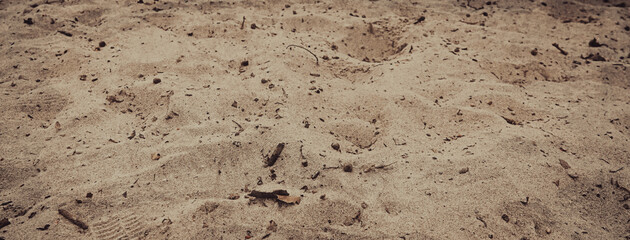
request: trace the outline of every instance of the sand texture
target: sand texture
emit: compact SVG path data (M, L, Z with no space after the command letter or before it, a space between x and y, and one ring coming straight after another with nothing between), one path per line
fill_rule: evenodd
M0 0L0 239L560 239L630 239L630 2L622 0L442 1L330 0L268 1L134 0Z

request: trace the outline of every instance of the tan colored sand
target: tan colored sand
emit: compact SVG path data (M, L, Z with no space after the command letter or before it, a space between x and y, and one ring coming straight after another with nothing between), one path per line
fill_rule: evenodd
M0 0L0 205L0 218L11 222L0 229L0 239L337 239L619 239L630 237L630 154L629 3L622 1L496 1L487 6L486 1L229 1L120 0L116 1L63 0L31 1ZM250 190L270 191L280 189L301 197L299 204L290 205L247 197ZM281 142L286 145L275 165L265 168L265 160ZM89 227L84 231L59 214L59 208ZM588 46L593 37L601 47Z

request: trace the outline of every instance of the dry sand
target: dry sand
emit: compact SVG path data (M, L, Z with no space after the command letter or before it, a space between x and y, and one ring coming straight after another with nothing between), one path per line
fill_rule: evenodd
M626 239L630 237L630 126L630 19L629 2L620 0L516 1L306 1L145 1L49 0L30 1L2 0L0 4L0 110L0 239L491 239ZM299 205L249 197L249 192L279 190L301 197ZM280 142L286 145L273 166L265 163Z

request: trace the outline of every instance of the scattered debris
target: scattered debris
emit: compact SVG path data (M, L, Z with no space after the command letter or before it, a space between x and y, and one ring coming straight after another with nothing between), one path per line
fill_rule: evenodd
M134 138L135 138L136 134L136 132L134 129L131 134L127 137L130 141L131 140Z
M529 201L529 197L526 197L525 201L519 201L522 203L520 204L527 205Z
M171 111L165 118L165 120L169 120L174 118L175 117L179 116L179 114L173 111Z
M273 199L284 203L291 204L299 204L301 200L301 197L297 196L290 196L288 192L285 190L277 190L270 192L264 192L260 191L252 190L250 194L248 194L249 196L261 199Z
M9 220L7 218L3 218L5 219L0 220L0 229L2 229L2 228L7 226L11 224Z
M234 194L230 194L228 197L228 199L232 200L236 200L240 198L239 194L233 193Z
M374 171L378 169L382 169L387 170L392 169L388 167L392 166L396 162L388 164L372 165L368 167L363 170L364 173L366 173Z
M589 47L596 47L609 46L606 44L601 44L596 40L598 39L594 38L588 43Z
M265 192L253 190L248 195L256 198L269 199L277 199L278 195L288 196L290 194L285 190L275 190L271 192Z
M44 227L40 227L36 228L36 230L43 231L48 230L50 226L50 224L46 224Z
M403 44L399 46L396 52L397 53L399 53L407 47L408 45L407 43L403 43Z
M58 30L58 33L62 34L68 37L72 37L74 35L70 33L62 30Z
M476 219L480 221L484 224L484 228L488 227L487 226L487 224L484 219L480 216L476 216Z
M161 157L160 153L152 153L151 155L151 159L154 160L159 160Z
M506 122L512 125L521 125L520 123L513 119L507 118L503 116L501 116Z
M591 53L591 55L590 53L587 57L579 56L583 59L585 59L595 61L605 61L607 60L598 53L595 54L595 55Z
M277 230L277 224L272 220L270 220L270 223L268 227L267 226L267 231L274 232L278 231Z
M405 140L403 139L401 139L393 138L394 143L396 146L400 146L405 145L407 144Z
M117 98L118 97L114 95L110 95L106 97L106 99L110 104L113 103L120 103L124 101L125 100L121 100Z
M572 168L570 166L565 160L559 159L559 164L565 169L567 169Z
M278 200L288 204L299 204L301 200L301 197L297 196L290 196L278 195L277 198Z
M269 167L274 165L279 157L284 148L285 144L283 143L279 143L273 153L266 161L266 166Z
M339 151L340 151L340 145L337 143L332 143L331 146L334 150Z
M421 23L422 22L426 20L427 19L423 16L419 17L414 23L415 24Z
M610 173L616 173L624 169L624 167L622 167L616 170L609 170Z
M351 164L347 164L343 166L343 171L346 172L352 172L353 170L353 166Z
M559 44L555 43L551 44L561 52L561 54L566 55L568 55L568 52L567 52L561 48L560 48Z
M238 132L236 134L235 132L235 136L239 136L241 132L242 133L244 130L244 129L240 124L233 120L231 121L234 122L239 128Z
M86 230L88 229L88 225L74 216L69 212L63 209L58 209L58 213L61 215L73 224L84 230Z
M319 65L318 57L312 52L306 48L298 45L295 45L291 44L293 45L288 45L287 48L292 47L297 47L303 49L307 51L311 54L316 58L316 65Z

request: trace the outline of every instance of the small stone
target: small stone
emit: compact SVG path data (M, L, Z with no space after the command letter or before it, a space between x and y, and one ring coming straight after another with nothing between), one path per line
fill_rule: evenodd
M459 170L459 174L464 174L468 172L469 170L469 168L467 167L465 168L463 168Z
M28 18L24 20L24 23L28 25L30 25L34 24L33 19L32 18Z
M87 77L87 75L80 75L79 78L81 81L86 81Z
M90 192L89 191L86 195L86 198L92 198L93 196L94 195Z
M351 164L348 164L344 166L343 169L344 172L352 172L353 170L353 168Z
M106 46L106 43L104 41L100 41L102 42L99 42L99 47L102 48Z
M245 60L246 61L242 61L241 64L242 67L245 67L249 65L249 61Z
M504 213L501 217L505 222L509 222L509 216L505 214Z
M161 81L161 79L159 78L154 78L153 81L154 84L159 84Z
M568 169L572 167L565 161L565 160L559 159L559 163L564 169Z
M332 143L331 146L334 150L339 151L340 147L341 146L337 143Z
M546 228L545 232L548 234L550 234L551 233L551 229L550 228Z
M151 155L151 159L154 160L159 160L161 157L160 153L154 153L152 154Z

